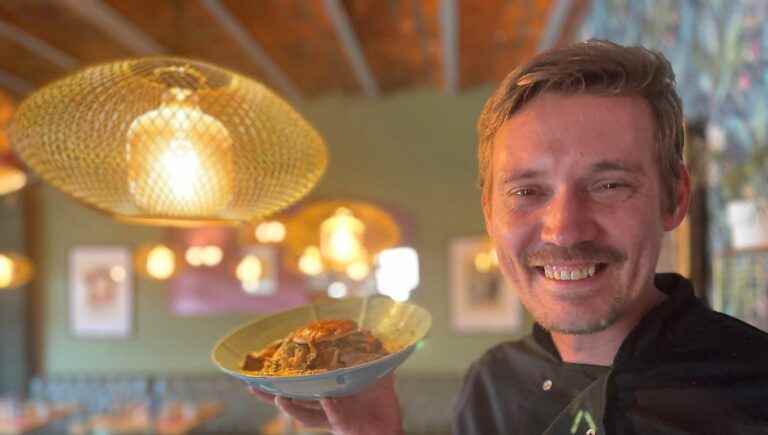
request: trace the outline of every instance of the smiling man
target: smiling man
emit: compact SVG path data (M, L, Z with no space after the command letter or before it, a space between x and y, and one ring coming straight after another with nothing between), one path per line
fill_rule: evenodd
M487 230L495 245L503 275L535 320L532 334L518 341L503 343L489 350L469 368L457 404L454 433L462 435L536 434L768 434L768 335L738 320L710 310L694 296L690 282L676 274L654 274L663 236L681 223L689 207L690 179L683 160L684 120L671 66L661 54L638 47L625 47L605 41L590 41L543 53L509 74L486 104L478 123L479 144L478 151L483 209ZM339 435L400 434L400 415L391 375L358 396L323 400L312 406L277 397L276 404L305 423L327 427Z
M765 333L736 320L710 310L694 297L690 283L679 275L655 275L662 237L681 223L689 207L690 181L683 159L684 132L683 115L671 67L661 54L638 47L623 47L606 41L592 41L541 54L509 75L488 101L478 123L482 202L487 229L496 247L502 272L536 322L532 335L491 349L470 369L457 407L456 434L640 434L663 433L719 434L768 433L768 413L762 404L768 397L768 339Z

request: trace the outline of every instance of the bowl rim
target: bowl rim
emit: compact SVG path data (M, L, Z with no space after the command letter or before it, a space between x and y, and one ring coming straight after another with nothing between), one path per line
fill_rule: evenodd
M406 351L410 351L425 339L432 325L432 316L430 312L419 305L403 301L396 301L384 295L372 295L367 297L350 297L335 301L304 304L247 322L231 329L225 335L218 339L211 352L210 356L213 363L221 370L229 374L240 378L244 377L250 380L275 382L308 380L312 378L331 376L335 376L372 366L396 357ZM319 373L285 376L267 376L251 375L245 370L232 370L225 367L217 361L216 354L224 342L236 333L262 321L313 305L335 304L353 300L375 299L373 298L383 298L398 304L408 304L421 310L426 314L427 326L424 336L419 338L395 352L390 353L384 356L361 364L324 371Z

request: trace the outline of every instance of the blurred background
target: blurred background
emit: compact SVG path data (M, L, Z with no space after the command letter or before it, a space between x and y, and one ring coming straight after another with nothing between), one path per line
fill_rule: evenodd
M485 100L508 72L537 52L578 40L598 38L661 50L673 64L688 120L690 140L687 155L695 179L695 204L686 223L666 240L659 270L680 272L694 280L699 296L716 309L768 330L768 26L768 2L761 0L252 0L3 0L0 9L0 343L0 433L168 433L299 433L272 408L251 398L242 384L218 372L208 355L218 339L242 323L311 301L380 293L425 307L433 316L432 330L419 349L397 372L408 434L449 433L452 404L467 366L493 344L524 335L531 322L499 278L494 253L484 236L475 160L475 122ZM171 55L204 60L265 84L295 108L326 140L329 164L318 185L302 200L268 217L237 227L176 228L125 224L74 200L34 175L12 151L5 130L25 96L85 66L133 57ZM150 421L174 421L175 426L148 426Z

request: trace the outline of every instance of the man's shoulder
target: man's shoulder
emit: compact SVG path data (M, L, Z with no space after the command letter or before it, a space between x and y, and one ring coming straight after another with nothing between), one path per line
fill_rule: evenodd
M671 328L667 336L671 343L678 349L687 349L693 351L706 352L713 356L719 354L728 358L760 358L768 360L768 333L732 316L701 306L692 310Z

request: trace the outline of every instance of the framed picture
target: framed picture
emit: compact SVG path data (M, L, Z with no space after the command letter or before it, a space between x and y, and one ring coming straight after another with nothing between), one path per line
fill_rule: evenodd
M499 270L495 252L488 238L484 236L458 238L452 242L450 257L451 277L452 321L455 331L469 333L516 333L525 325L524 311L515 293L506 283Z
M127 338L132 334L133 312L133 299L131 259L131 251L123 247L107 246L84 246L75 248L71 251L69 261L69 306L71 330L75 336L94 338Z

